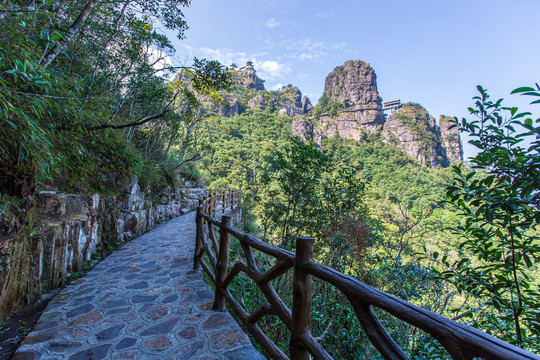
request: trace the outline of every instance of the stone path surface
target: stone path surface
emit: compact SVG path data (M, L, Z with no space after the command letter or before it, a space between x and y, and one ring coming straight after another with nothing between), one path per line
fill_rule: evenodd
M25 339L12 359L69 359L74 360L93 359L197 359L201 360L222 359L265 359L251 344L248 338L228 312L211 311L214 295L204 281L200 270L193 270L192 262L195 236L195 212L169 221L126 244L99 264L84 277L69 285L50 302L34 330Z

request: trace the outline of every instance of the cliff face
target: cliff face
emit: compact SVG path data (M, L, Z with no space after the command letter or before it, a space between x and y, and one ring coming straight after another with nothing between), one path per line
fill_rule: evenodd
M454 119L447 116L441 115L439 119L439 125L441 137L441 142L442 146L445 150L446 156L450 162L457 162L463 160L463 148L461 140L459 131L457 127L452 127L452 123L450 121Z
M262 110L264 110L266 107L266 103L263 95L259 93L253 98L249 101L248 105L250 109L256 108Z
M446 167L448 161L445 158L444 153L440 145L440 136L435 121L423 107L417 104L408 103L392 113L385 122L381 136L384 142L396 145L409 155L417 159L421 164L435 166L439 164Z
M314 110L315 119L294 119L293 132L303 138L308 137L320 144L322 138L328 138L338 135L343 138L359 141L364 133L380 132L384 123L384 115L382 111L382 100L377 91L376 74L370 65L362 61L347 61L343 66L337 67L326 77L323 96ZM303 123L307 121L313 123L313 134L301 134L302 129L311 127Z
M461 161L463 156L459 132L455 129L450 129L446 117L442 118L441 127L437 126L434 118L420 105L409 103L395 111L386 118L382 108L382 100L377 90L376 75L371 66L363 61L347 61L344 65L335 68L326 78L323 96L313 111L311 116L301 118L297 117L293 121L293 133L304 139L310 139L321 145L323 138L330 138L337 135L343 138L361 141L365 134L378 134L384 142L393 144L422 163L431 166L447 166L452 162Z
M107 248L134 238L160 222L168 220L196 208L199 199L207 195L206 189L185 189L172 192L170 188L166 188L161 195L159 204L154 204L141 190L138 184L138 180L135 176L126 186L128 192L118 195L82 194L60 194L51 191L38 193L34 206L21 213L0 212L0 322L24 303L31 303L37 300L42 292L61 286L72 273L80 271L84 262L90 261L95 254Z
M370 65L360 60L354 61L350 60L343 65L335 68L326 78L323 98L330 102L337 102L342 104L349 109L368 109L377 110L382 113L382 100L377 91L376 76L375 72Z
M220 115L222 116L229 117L233 117L237 114L239 113L239 105L238 100L229 95L224 95L226 96L223 96L225 103L219 110Z

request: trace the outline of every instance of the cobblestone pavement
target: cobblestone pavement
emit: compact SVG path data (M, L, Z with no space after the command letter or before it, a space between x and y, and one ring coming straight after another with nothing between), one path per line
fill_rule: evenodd
M195 234L195 212L170 221L126 244L99 264L84 277L70 284L50 302L35 328L25 339L12 359L71 359L75 360L92 359L197 359L201 360L222 359L244 359L257 360L265 358L254 349L248 338L228 312L212 312L213 293L203 280L200 270L194 271L192 266Z

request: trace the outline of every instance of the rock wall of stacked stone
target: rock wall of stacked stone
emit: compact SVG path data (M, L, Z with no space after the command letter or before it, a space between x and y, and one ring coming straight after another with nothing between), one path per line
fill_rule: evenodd
M0 213L0 322L22 305L37 301L42 293L63 285L70 275L81 270L84 262L88 262L97 254L136 237L153 227L157 224L196 209L199 199L206 196L206 189L184 189L174 192L166 189L161 195L159 203L152 202L141 192L137 179L132 179L127 193L116 195L84 194L60 194L53 192L42 192L37 194L30 208L17 214L11 213Z

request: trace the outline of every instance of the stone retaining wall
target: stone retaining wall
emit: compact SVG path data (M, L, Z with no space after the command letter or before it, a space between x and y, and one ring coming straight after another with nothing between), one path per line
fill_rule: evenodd
M132 239L147 231L158 223L173 218L196 208L199 199L206 195L206 189L184 189L185 191L162 195L158 205L145 197L135 178L126 194L114 195L86 194L59 194L52 192L42 192L37 195L31 208L18 214L8 213L0 214L0 322L21 306L38 300L42 293L63 285L71 274L81 270L83 263L91 260L95 254Z

